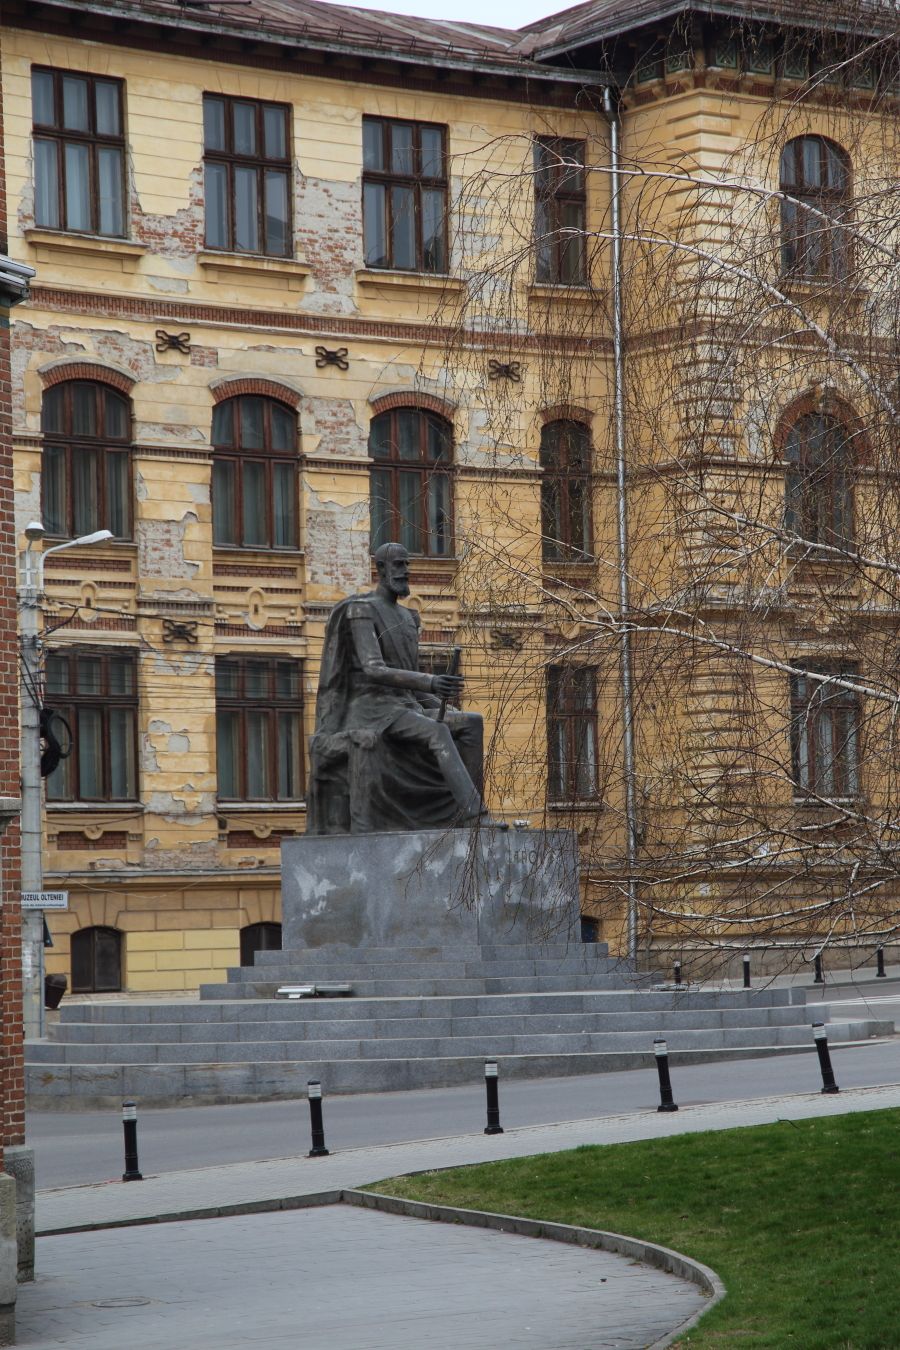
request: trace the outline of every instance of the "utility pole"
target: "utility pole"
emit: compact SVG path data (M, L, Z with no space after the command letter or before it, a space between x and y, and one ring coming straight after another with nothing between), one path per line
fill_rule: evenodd
M40 718L42 702L41 677L41 607L43 595L44 561L50 554L70 548L104 541L113 537L110 530L101 530L52 547L39 554L33 553L33 545L44 538L45 531L41 522L32 522L24 528L28 544L21 556L21 575L19 596L21 656L21 874L23 891L41 892L43 888L42 792ZM23 935L22 958L25 1037L32 1038L44 1036L44 915L42 909L23 911Z

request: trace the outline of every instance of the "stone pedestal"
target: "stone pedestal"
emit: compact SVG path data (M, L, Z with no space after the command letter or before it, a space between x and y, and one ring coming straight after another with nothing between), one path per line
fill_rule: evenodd
M369 948L449 947L580 941L579 867L576 841L573 831L461 829L326 836L305 836L285 841L282 847L283 945L285 949L342 947L364 951Z

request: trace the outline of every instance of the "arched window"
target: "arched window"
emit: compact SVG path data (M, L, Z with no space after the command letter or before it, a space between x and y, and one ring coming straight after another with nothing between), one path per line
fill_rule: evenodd
M851 165L846 152L833 142L817 135L793 138L783 149L780 162L779 189L795 199L781 203L781 242L782 272L806 279L830 280L846 276L850 263L850 239L842 225L848 219L851 200Z
M129 399L100 382L75 380L59 383L45 392L42 407L43 455L42 488L43 523L48 534L70 538L107 528L120 540L132 537L131 500L131 416Z
M253 966L255 962L255 954L260 951L282 950L282 925L277 922L261 922L245 926L240 931L240 965L245 966Z
M832 546L846 546L853 538L852 444L847 426L833 413L814 411L798 416L789 427L784 442L784 456L787 461L785 527L805 541Z
M121 968L121 931L112 927L97 926L84 928L71 935L71 972L73 993L118 992L122 989Z
M297 517L297 420L295 411L271 398L247 394L220 402L214 409L212 431L214 454L212 485L213 544L221 546L272 548L296 548L298 544Z
M578 561L590 556L592 548L591 491L591 440L588 426L568 419L548 422L542 429L540 449L540 462L544 472L541 491L543 558L549 561Z
M380 414L372 420L369 441L369 453L376 462L371 471L370 500L372 549L392 540L403 544L411 554L444 557L452 552L452 514L449 469L452 453L452 428L446 420L434 413L415 408L398 408Z

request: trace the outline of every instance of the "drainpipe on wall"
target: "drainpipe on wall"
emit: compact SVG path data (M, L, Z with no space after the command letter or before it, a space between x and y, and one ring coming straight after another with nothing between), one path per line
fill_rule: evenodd
M611 193L612 296L617 515L618 620L620 625L619 646L622 705L623 757L625 796L627 895L627 953L630 960L636 960L638 952L636 869L638 834L635 794L634 704L631 634L627 627L630 613L625 391L625 372L622 297L622 235L620 198L622 187L620 160L621 127L618 106L613 92L607 87L603 89L603 108L610 129Z

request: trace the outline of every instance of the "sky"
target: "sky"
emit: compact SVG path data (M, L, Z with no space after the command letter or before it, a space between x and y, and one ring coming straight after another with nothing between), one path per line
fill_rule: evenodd
M342 0L359 8L376 9L428 18L473 22L507 28L519 28L538 19L568 7L578 0L490 0L378 0Z

